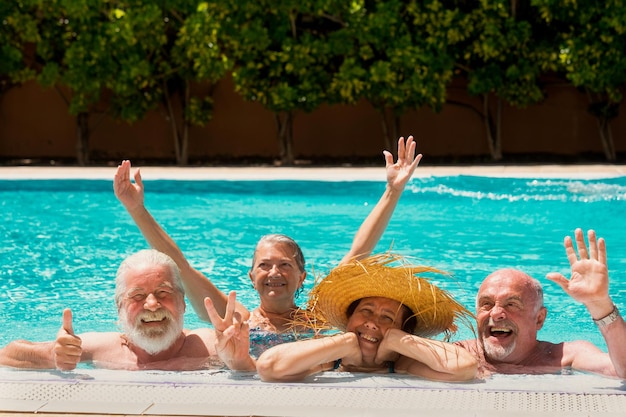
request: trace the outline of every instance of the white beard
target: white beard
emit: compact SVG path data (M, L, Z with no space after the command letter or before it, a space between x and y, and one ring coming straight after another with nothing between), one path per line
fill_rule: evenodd
M147 311L142 313L137 316L134 323L130 323L125 310L120 311L120 322L123 330L129 342L142 349L149 354L153 355L163 351L172 346L181 334L184 326L182 314L176 321L170 312L164 309L160 309L154 312ZM149 320L160 320L164 318L167 324L163 327L146 329L141 326L142 319Z
M508 347L504 347L500 345L490 344L483 339L481 340L483 347L484 352L486 358L501 361L508 357L514 350L516 346L516 342L514 340Z

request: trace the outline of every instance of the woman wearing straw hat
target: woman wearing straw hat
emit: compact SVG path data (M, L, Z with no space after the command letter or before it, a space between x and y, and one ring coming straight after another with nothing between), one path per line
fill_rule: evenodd
M388 265L402 258L392 255L379 255L337 267L312 289L307 310L302 316L309 325L319 329L327 323L343 332L334 335L278 345L264 352L257 360L257 371L263 381L298 381L309 375L334 369L350 372L406 373L434 380L453 381L473 380L477 375L478 361L467 350L446 342L428 339L442 333L448 337L457 330L457 321L461 320L470 325L471 313L444 291L417 274L441 272L432 268L408 265L394 266Z
M298 244L288 236L280 234L272 234L261 237L254 251L252 264L249 274L252 284L259 295L260 305L250 312L243 305L238 305L237 310L245 320L249 318L253 348L261 343L258 350L264 350L268 345L293 340L293 315L298 309L295 302L295 295L302 286L306 277L304 257ZM172 257L179 266L187 295L192 306L201 319L210 321L204 306L204 299L209 296L219 314L225 314L227 298L205 275L191 266L178 246L156 221L144 205L144 189L140 171L136 170L133 183L130 178L131 163L125 159L118 168L114 180L114 192L133 219L150 245ZM385 151L387 185L383 194L356 234L351 249L342 262L366 256L372 251L383 233L406 185L421 160L422 154L415 155L416 143L411 135L405 140L402 136L398 141L398 157L396 163L391 152Z

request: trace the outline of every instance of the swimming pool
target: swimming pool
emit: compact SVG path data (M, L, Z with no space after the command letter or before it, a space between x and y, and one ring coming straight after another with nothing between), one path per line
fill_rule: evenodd
M624 305L626 248L623 236L623 221L626 210L626 177L584 180L451 176L414 178L410 183L386 232L378 246L378 252L389 249L453 273L452 279L437 281L473 310L473 297L480 281L490 272L503 266L521 268L542 281L546 273L559 270L567 275L569 267L562 245L563 236L573 233L574 227L593 228L608 241L611 294L618 305ZM0 346L13 339L51 340L59 329L63 307L74 309L76 332L116 330L113 298L114 276L120 261L128 254L147 245L112 191L112 180L4 180L0 182L1 231L3 238L3 267L0 271L0 316L6 328L0 335ZM384 181L210 181L150 180L145 174L146 206L180 246L192 264L212 279L224 291L236 289L242 302L251 307L258 303L247 275L254 244L265 233L285 233L299 241L307 261L307 289L311 287L314 275L323 275L339 261L350 246L353 235L382 192ZM605 349L605 343L583 307L573 302L549 281L544 281L549 317L539 338L553 342L585 338ZM188 309L186 316L187 327L206 326ZM469 329L462 329L457 338L472 337Z

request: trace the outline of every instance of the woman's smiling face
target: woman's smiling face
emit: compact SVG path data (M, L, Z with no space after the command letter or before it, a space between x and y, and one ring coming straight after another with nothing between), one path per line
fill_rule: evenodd
M375 357L379 345L387 331L392 328L399 329L402 327L403 319L403 311L402 304L398 301L383 297L369 297L361 299L349 319L346 327L346 331L355 333L357 335L360 347L364 357Z
M306 273L300 270L292 249L289 245L278 243L266 242L259 245L255 253L253 267L250 272L250 277L254 287L259 294L262 302L272 300L282 300L290 306L294 303L294 295L305 279Z

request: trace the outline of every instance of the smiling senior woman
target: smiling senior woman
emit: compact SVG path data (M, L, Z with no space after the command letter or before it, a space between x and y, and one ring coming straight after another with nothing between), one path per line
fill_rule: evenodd
M403 264L395 267L388 265L403 258L390 254L374 256L337 267L311 290L307 311L303 313L310 323L327 323L343 332L331 336L287 343L273 347L262 354L257 361L257 371L263 381L296 381L321 371L338 370L353 372L406 373L434 380L455 381L471 380L476 377L478 364L473 355L464 349L446 342L428 339L442 333L448 337L457 330L457 321L463 320L468 324L471 313L446 292L417 274L442 272L433 268Z

